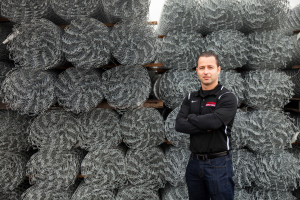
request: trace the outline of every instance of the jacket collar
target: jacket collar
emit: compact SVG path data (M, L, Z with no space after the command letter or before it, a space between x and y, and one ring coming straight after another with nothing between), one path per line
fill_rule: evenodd
M210 95L217 95L218 92L223 89L223 87L220 83L219 81L218 84L215 88L211 90L207 90L203 91L201 86L200 89L199 88L197 96L199 96L203 98Z

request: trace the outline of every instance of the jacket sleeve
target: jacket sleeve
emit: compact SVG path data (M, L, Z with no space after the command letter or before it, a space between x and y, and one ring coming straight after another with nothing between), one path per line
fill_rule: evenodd
M208 132L204 130L202 130L198 127L194 125L189 121L187 119L188 116L190 111L190 104L188 98L189 97L186 97L183 102L180 109L176 119L175 128L176 131L188 134L198 134L202 132Z
M237 100L236 96L232 93L228 93L223 95L219 101L218 100L217 106L214 112L209 114L201 115L189 114L187 118L190 123L196 126L200 129L211 130L215 130L219 128L223 125L227 125L234 119L237 109Z

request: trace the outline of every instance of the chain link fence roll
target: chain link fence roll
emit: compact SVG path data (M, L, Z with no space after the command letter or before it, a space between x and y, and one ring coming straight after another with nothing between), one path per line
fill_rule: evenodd
M156 98L163 100L165 105L169 108L173 109L177 107L182 103L183 99L187 96L189 92L192 92L197 90L200 88L201 84L199 80L195 71L183 70L170 70L166 72L165 72L162 77L157 80L156 86L154 86L154 91Z
M271 30L276 29L278 28L280 24L282 19L287 15L288 9L288 0L256 0L250 1L246 0L242 0L241 2L242 10L241 16L243 20L243 26L242 31L247 34L256 31Z
M157 53L157 36L155 35L153 25L150 25L145 22L136 20L130 22L126 21L115 25L114 26L111 32L111 36L113 44L113 48L112 53L113 57L116 58L119 63L123 65L142 65L150 63L155 60Z
M157 30L158 35L168 35L170 31L190 31L195 32L199 29L202 18L201 11L201 6L199 1L195 0L188 0L184 1L178 0L166 0L163 7Z
M21 200L70 200L72 195L72 191L67 189L55 189L48 187L36 185L34 185L27 189L22 195Z
M84 17L80 19L72 20L70 25L65 29L65 32L62 38L62 49L65 55L67 61L71 62L75 67L82 68L95 68L100 67L109 63L111 56L112 42L110 36L110 31L108 27L104 24L96 19Z
M147 21L147 17L149 13L149 9L151 0L102 0L102 2L101 6L103 10L103 13L101 13L101 17L105 23L116 23L122 21L131 21L135 19L139 19L144 21L146 22Z
M294 95L294 84L288 75L283 72L274 70L260 70L258 71L250 71L245 74L245 103L249 106L258 109L263 109L280 110L288 103L290 98Z
M236 189L235 187L234 194L234 199L238 200L242 199L240 200L256 200L254 196L248 193L247 190L243 189L238 189L240 188Z
M33 121L30 126L29 140L33 146L39 149L67 150L70 150L75 147L78 142L79 138L80 130L80 126L76 117L72 113L61 110L50 110L37 116Z
M14 65L12 63L4 61L0 61L0 103L1 103L4 96L2 89L1 91L2 82L3 82L5 78L7 73L11 70L13 69ZM1 34L1 29L0 32ZM0 25L1 27L1 23Z
M274 152L279 149L291 148L291 144L294 136L300 131L293 123L292 118L282 112L278 111L264 110L256 110L258 111L246 112L238 112L235 118L235 121L232 130L232 143L234 147L240 147L245 146L252 150L256 152Z
M62 41L63 29L56 25L50 21L45 19L40 19L38 20L34 20L29 23L23 23L15 25L13 29L13 39L9 41L7 47L10 52L10 59L14 61L16 66L24 68L40 69L44 70L56 67L64 63L65 60L62 49Z
M102 148L102 149L107 148L112 148L116 147L120 144L122 140L120 126L120 120L118 114L114 111L110 109L98 108L86 113L79 115L80 125L80 131L79 135L80 139L80 147L88 151L92 151L93 149Z
M0 191L3 192L7 191L11 191L15 189L25 180L26 176L25 172L26 168L25 169L27 160L28 162L28 156L25 154L0 151Z
M289 70L285 70L285 72L290 78L294 84L294 97L298 97L299 99L300 95L300 69L291 69Z
M295 30L300 30L300 4L299 4L292 9L289 9L286 16L286 21L285 19L281 25L281 28L285 30L289 36L293 34Z
M148 147L152 147L157 146L163 143L165 138L164 125L163 118L159 112L159 111L154 108L138 108L136 109L130 110L123 114L120 123L120 127L123 141L129 148L136 149L142 149Z
M164 153L160 147L149 147L151 148L138 149L140 150L128 149L125 160L126 162L126 171L127 177L129 181L132 185L145 187L149 189L154 189L163 188L165 184L165 157Z
M81 172L84 177L84 182L88 184L94 184L104 189L116 189L121 187L126 184L125 158L126 150L122 148L115 148L107 149L109 148L101 149L100 148L89 152L85 157L81 165Z
M42 186L51 189L57 190L62 189L66 189L76 182L75 181L80 170L80 160L82 156L79 151L72 150L72 151L65 150L61 150L43 149L32 155L26 166L26 174L29 178L30 184Z
M250 195L252 196L253 200L257 199L270 200L278 199L291 200L297 200L297 199L292 193L288 191L289 192L279 191L273 190L273 188L266 189L262 189L257 187L254 187L250 189Z
M97 105L103 101L104 97L103 93L104 89L103 83L101 79L101 73L96 69L80 69L72 67L67 69L63 72L59 74L58 78L55 84L55 95L59 104L67 111L71 111L77 114L83 112L87 112L97 107Z
M111 191L112 190L105 189L98 185L94 184L87 184L83 182L78 186L78 187L72 196L71 200L96 200L94 199L101 200L115 200L115 192Z
M26 179L25 181L18 186L18 187L11 191L9 190L5 191L1 191L0 189L0 194L2 199L5 200L20 200L21 198L22 193L24 193L26 189L28 189L30 187L29 184L26 183Z
M162 200L179 200L177 199L184 200L189 200L187 185L185 184L179 186L177 187L173 187L175 186L168 185L163 189L162 194Z
M166 139L174 146L180 148L189 149L190 143L190 135L185 133L177 132L175 129L176 118L180 109L180 107L176 107L175 109L170 112L166 120L165 121L165 129Z
M250 43L249 48L248 63L246 68L259 70L266 69L278 69L285 68L287 64L292 60L292 52L294 47L294 43L292 39L288 36L284 35L283 31L263 31L261 32L255 32L248 35L248 38Z
M11 109L19 112L22 114L36 115L42 113L52 106L56 102L54 89L55 83L57 79L57 73L50 71L38 71L30 69L18 69L10 71L6 76L6 77L2 83L2 90L4 94L3 102L8 104Z
M235 184L235 188L240 188L238 189L246 188L252 186L253 186L253 181L254 181L256 177L255 177L254 173L257 169L255 167L254 162L256 162L256 159L255 154L245 149L240 149L242 150L236 150L232 151L232 159L233 163L234 175L233 179Z
M28 141L28 131L27 129L30 123L30 117L29 117L25 115L20 115L16 112L7 110L0 110L0 151L7 152L7 151L12 152L19 152L26 151L30 148L30 144Z
M246 36L242 33L238 31L234 30L222 30L211 33L205 38L205 50L208 51L212 51L216 53L218 55L220 63L219 64L222 68L223 69L227 70L239 68L243 66L247 63L248 60L249 42Z
M138 66L118 66L106 71L102 75L102 79L104 83L105 88L104 92L104 96L110 106L120 109L124 109L133 108L140 106L147 100L151 91L151 81L149 75L147 71L144 67Z
M187 149L176 148L174 147L170 147L166 152L165 156L166 160L166 164L165 171L166 181L168 181L172 186L177 187L185 184L185 174L188 163L191 153L191 151Z
M157 52L159 62L163 63L164 67L171 69L194 69L197 65L197 61L198 57L203 50L205 41L201 34L194 32L174 31L170 31L167 36L162 39L158 40L157 48L158 54Z
M7 47L7 45L3 43L11 32L12 32L13 24L14 23L6 22L1 22L0 25L0 60L8 60L9 58L9 52L6 47Z
M117 192L116 200L155 200L160 200L158 192L150 188L141 186L136 186L130 185L119 189L118 194Z
M293 42L292 57L291 61L288 63L288 67L295 65L299 65L300 63L300 39L297 39L297 35L294 35L290 37L290 40ZM299 29L300 31L300 28Z

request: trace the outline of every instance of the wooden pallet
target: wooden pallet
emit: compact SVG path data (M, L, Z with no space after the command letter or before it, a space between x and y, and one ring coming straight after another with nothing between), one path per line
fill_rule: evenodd
M300 113L300 98L293 98L289 100L291 101L291 102L287 104L284 108L286 111L290 111Z

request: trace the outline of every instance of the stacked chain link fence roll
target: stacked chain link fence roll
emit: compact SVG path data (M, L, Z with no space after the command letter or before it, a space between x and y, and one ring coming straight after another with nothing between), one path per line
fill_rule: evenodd
M287 17L286 21L283 22L282 27L282 28L286 30L287 34L291 35L296 30L300 30L300 4L298 4L298 5L288 11Z
M2 89L1 90L2 82L3 82L5 78L7 73L11 70L12 70L14 66L11 62L1 61L0 62L0 103L1 103L4 96Z
M81 199L90 200L96 199L99 200L115 200L115 192L111 190L102 188L101 186L94 184L89 184L82 182L78 187L72 196L71 200L83 200Z
M290 69L292 70L287 70L285 71L287 75L289 75L290 78L294 84L294 88L293 86L294 89L293 92L294 90L294 97L298 97L299 99L300 95L300 69Z
M172 185L167 185L162 192L162 200L179 200L177 199L184 200L189 200L188 191L187 186L185 185L181 185L177 187L171 186Z
M124 187L119 190L117 196L116 195L116 200L145 200L143 199L152 200L160 200L158 192L147 187L139 186L138 185L136 186L129 185L129 186Z

